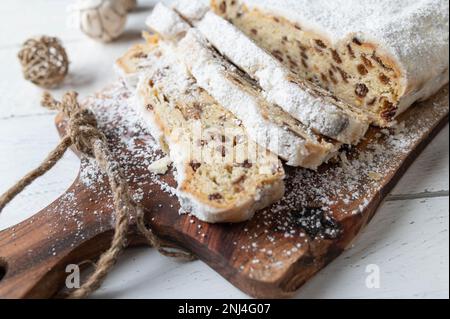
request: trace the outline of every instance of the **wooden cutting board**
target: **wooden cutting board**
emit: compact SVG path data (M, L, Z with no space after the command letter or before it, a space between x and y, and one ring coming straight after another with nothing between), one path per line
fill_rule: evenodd
M370 221L379 205L417 156L448 121L448 89L444 89L432 99L414 106L400 119L401 125L395 129L385 130L372 128L363 143L356 148L343 150L340 162L325 165L317 172L300 169L287 168L287 194L281 202L259 213L249 222L238 224L208 225L188 215L180 215L178 202L174 192L175 183L171 172L163 176L154 176L148 169L148 165L161 156L152 138L141 125L127 102L128 92L118 83L84 102L96 113L100 125L106 134L115 159L123 168L133 191L134 198L146 208L146 219L157 234L166 241L191 251L238 288L253 297L272 298L289 297L311 277L339 255L354 239L363 227ZM81 158L80 174L71 187L55 202L31 218L0 233L0 298L21 298L52 297L64 286L67 265L95 259L108 247L113 233L113 215L111 193L103 176L89 159ZM129 237L129 245L145 244L132 221ZM59 132L64 135L65 120L58 115L56 122Z

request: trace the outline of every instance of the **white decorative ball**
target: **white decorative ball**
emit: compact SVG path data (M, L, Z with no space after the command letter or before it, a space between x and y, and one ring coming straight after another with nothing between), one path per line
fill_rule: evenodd
M82 32L92 38L105 42L109 42L120 36L124 32L127 16L127 12L124 7L121 0L79 0L77 6L79 26Z

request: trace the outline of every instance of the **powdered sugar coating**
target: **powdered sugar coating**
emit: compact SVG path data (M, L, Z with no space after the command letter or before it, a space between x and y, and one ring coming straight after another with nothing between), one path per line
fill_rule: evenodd
M341 108L320 97L312 95L306 87L301 87L292 80L293 76L282 64L255 43L239 30L224 19L209 11L197 26L200 31L217 50L246 72L253 78L258 81L263 90L268 101L278 105L294 117L317 132L347 144L357 144L364 135L368 127L368 123L366 118L348 111L350 107Z
M179 36L186 32L189 26L181 17L172 10L168 8L162 3L158 3L154 8L150 16L146 19L146 24L150 29L154 30L152 25L157 25L159 29L165 34L175 36L173 37Z

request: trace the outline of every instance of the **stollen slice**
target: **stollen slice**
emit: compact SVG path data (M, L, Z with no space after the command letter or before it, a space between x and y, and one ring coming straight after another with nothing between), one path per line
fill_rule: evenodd
M120 65L128 65L124 73L140 72L140 79L136 93L136 107L144 122L174 163L175 175L178 185L177 192L183 211L189 212L204 221L212 223L225 222L238 222L250 219L255 212L281 199L284 193L284 170L277 156L267 151L248 139L245 130L233 114L222 107L205 91L199 87L183 65L176 59L172 46L166 46L162 43L149 43L133 47L121 60ZM144 48L141 62L128 58L139 52L139 48Z

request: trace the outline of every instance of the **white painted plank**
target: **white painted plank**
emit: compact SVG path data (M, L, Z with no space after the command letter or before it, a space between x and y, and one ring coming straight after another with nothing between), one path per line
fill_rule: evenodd
M4 192L28 172L38 166L53 148L57 145L59 138L54 125L54 115L46 115L0 120L0 193ZM77 176L79 168L79 160L70 150L59 163L49 172L27 188L3 210L0 216L0 230L11 226L31 216L48 205L64 192L71 184Z
M416 194L426 192L449 191L449 126L448 124L429 145L413 164L392 192L393 195L404 194Z
M449 245L449 212L448 197L388 202L383 205L368 227L356 241L353 247L349 249L340 257L309 282L299 294L299 298L448 298L449 290L449 259L448 255ZM366 269L367 265L378 265L380 272L380 289L369 289L366 285L367 276Z
M2 17L0 24L0 48L18 46L26 39L33 36L43 34L55 36L65 40L77 40L82 39L82 36L76 29L68 27L68 6L74 1L47 0L19 1L15 0L3 0L1 9Z
M236 288L201 261L196 261L188 263L181 263L159 255L154 249L144 248L134 248L126 252L100 289L91 296L93 298L108 298L167 299L220 299L249 298Z
M81 97L91 94L113 81L116 77L112 67L115 59L124 53L129 44L113 46L105 46L102 44L91 41L70 43L65 45L71 61L70 68L70 72L64 83L64 85L57 89L52 91L56 96L60 96L64 91L73 90L79 92ZM39 105L43 90L42 89L23 79L19 62L16 56L18 51L15 47L10 49L0 50L0 59L2 62L5 79L0 82L0 118L33 114L49 113ZM136 36L136 42L140 38Z
M45 10L49 10L49 15L53 17L53 10L62 10L63 5L58 1L52 1L45 5L33 5L29 7L37 8L32 20L38 20L32 28L23 29L20 27L18 32L10 32L11 27L7 27L7 21L0 20L0 32L5 33L0 35L0 48L4 43L8 43L9 36L18 39L24 40L33 34L52 34L44 28L59 30L70 60L69 73L65 81L61 87L52 91L57 95L68 90L76 90L83 96L94 93L117 78L112 67L116 59L122 55L132 44L141 41L141 32L145 27L144 22L151 9L150 5L141 4L141 10L130 15L126 31L122 37L113 43L106 44L97 42L82 35L77 41L70 41L73 33L70 29L64 28L63 19L51 27L52 20L42 19L42 16L46 16ZM35 114L46 113L43 109L39 107L42 89L24 80L21 72L21 68L17 56L20 47L16 45L3 45L4 49L0 49L0 59L2 63L2 81L0 81L0 118L17 115ZM8 10L20 10L24 3L15 1L13 3L22 3L22 5L10 6ZM16 19L12 20L17 24L19 20L18 15L8 11L8 19L12 19L9 15L15 15ZM27 35L21 35L26 29ZM32 30L32 34L27 34Z

